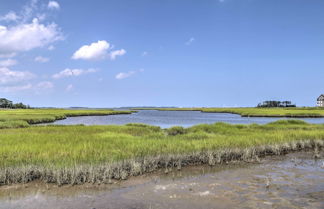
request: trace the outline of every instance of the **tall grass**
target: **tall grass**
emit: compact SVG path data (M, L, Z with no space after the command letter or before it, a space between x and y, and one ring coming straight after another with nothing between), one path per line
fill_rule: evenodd
M231 113L238 114L244 117L300 117L324 117L324 108L316 107L292 107L290 108L134 108L137 109L153 109L157 110L182 111L198 111L214 113Z
M158 127L141 124L131 124L120 126L113 125L107 126L55 126L33 127L21 129L0 129L0 184L6 184L24 182L40 179L46 182L52 182L60 184L68 183L77 184L87 182L109 182L112 178L121 179L162 168L179 167L187 165L206 163L211 165L232 160L249 160L268 154L280 154L288 151L309 148L319 149L323 147L324 137L324 125L308 124L302 121L290 120L284 120L262 125L253 124L249 125L233 125L222 123L196 125L189 128L178 128L162 129Z

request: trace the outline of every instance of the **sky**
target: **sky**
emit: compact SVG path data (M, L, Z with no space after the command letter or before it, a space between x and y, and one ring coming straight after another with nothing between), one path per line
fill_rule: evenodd
M254 106L265 100L289 100L300 106L315 106L317 97L324 92L324 0L318 0L128 0L59 0L55 1L35 0L0 0L0 96L16 102L21 102L36 107L68 107L72 106L87 107L157 106L202 107L237 107Z

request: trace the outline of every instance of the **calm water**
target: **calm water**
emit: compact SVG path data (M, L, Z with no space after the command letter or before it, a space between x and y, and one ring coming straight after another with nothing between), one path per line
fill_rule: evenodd
M167 128L173 126L180 126L187 127L199 124L205 123L209 124L217 122L223 122L235 124L250 124L252 123L263 124L275 121L281 119L289 119L287 118L281 118L259 117L242 117L236 114L220 113L205 113L198 111L168 111L146 110L141 110L136 113L125 115L94 116L90 116L72 117L54 122L54 124L72 125L73 124L96 125L108 125L115 124L120 125L130 123L143 123L162 127L163 128ZM310 123L324 123L324 118L298 118Z

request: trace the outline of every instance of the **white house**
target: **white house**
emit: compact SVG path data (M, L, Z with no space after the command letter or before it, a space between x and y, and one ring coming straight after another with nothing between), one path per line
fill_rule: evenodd
M320 107L324 107L324 94L320 95L317 99L317 106Z

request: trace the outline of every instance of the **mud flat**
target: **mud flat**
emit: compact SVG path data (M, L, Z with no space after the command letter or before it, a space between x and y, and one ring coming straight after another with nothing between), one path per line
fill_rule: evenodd
M78 186L64 186L60 187L56 185L37 182L0 187L0 209L20 208L24 209L55 208L61 209L70 208L80 209L125 208L183 208L187 209L196 208L233 208L237 207L244 208L324 208L324 154L322 150L318 159L314 160L314 152L298 152L280 156L265 157L260 163L234 163L212 166L193 166L184 168L179 171L175 169L167 174L161 171L137 177L133 177L126 181L117 181L108 185L87 184Z

